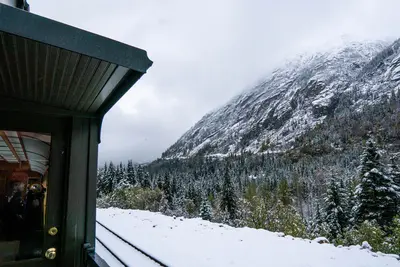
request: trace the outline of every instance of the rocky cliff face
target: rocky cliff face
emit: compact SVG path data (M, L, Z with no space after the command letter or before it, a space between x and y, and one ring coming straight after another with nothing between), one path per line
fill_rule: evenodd
M400 40L390 44L383 42L349 43L331 50L317 53L310 56L302 56L273 71L266 79L250 90L244 92L233 99L224 106L206 115L188 131L172 146L163 154L163 158L189 157L197 154L212 155L225 155L231 153L239 153L245 151L257 152L268 151L272 152L288 149L295 138L300 136L307 130L328 119L330 114L339 110L338 101L343 94L350 94L354 97L349 103L355 112L362 112L363 106L373 104L400 86Z

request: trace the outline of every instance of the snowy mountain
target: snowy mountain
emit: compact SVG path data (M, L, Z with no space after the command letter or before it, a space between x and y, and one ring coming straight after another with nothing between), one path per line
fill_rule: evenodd
M384 41L364 42L348 42L344 45L316 53L310 56L302 56L275 70L259 84L237 96L224 106L206 115L187 132L163 154L163 158L189 157L197 154L212 155L223 155L245 151L257 152L266 151L280 151L290 148L296 138L300 136L307 130L328 119L331 114L339 112L344 102L356 112L361 112L364 106L374 104L381 100L383 96L399 88L400 80L400 39L390 44ZM347 101L343 101L345 96Z
M320 244L314 241L286 236L282 233L276 233L261 229L243 228L235 228L222 224L214 223L197 218L191 219L170 217L157 213L135 210L109 209L97 209L97 220L108 227L131 243L155 257L167 265L176 267L215 266L269 266L294 267L301 266L318 267L322 266L329 267L349 266L357 267L399 266L398 256L372 252L365 246L336 247L330 244ZM112 244L113 251L129 266L153 266L131 252L125 243L110 235L101 227L97 225L96 236L107 244ZM123 266L104 247L100 242L96 241L96 252L111 266Z

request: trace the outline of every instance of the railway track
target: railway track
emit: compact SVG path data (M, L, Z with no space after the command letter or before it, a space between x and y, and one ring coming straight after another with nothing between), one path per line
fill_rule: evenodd
M109 254L109 255L116 260L112 262L119 262L115 265L118 265L128 267L140 266L147 267L160 266L164 267L168 266L160 260L155 257L142 249L136 245L133 244L111 229L102 223L96 220L97 227L96 240ZM109 261L110 266L113 267L114 265Z

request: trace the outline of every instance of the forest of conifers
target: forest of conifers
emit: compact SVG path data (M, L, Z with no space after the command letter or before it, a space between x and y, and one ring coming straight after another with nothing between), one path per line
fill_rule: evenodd
M127 164L108 162L98 170L98 207L112 207L149 210L175 216L196 217L240 227L245 226L265 229L303 238L312 238L323 236L336 245L355 245L367 241L375 251L390 253L400 253L400 141L400 95L393 92L391 96L374 105L364 107L361 113L346 108L346 99L342 97L340 112L334 113L324 122L295 140L292 149L279 153L267 153L274 148L264 145L261 153L244 153L222 157L210 157L199 155L184 159L160 159L148 164L134 164L129 160Z

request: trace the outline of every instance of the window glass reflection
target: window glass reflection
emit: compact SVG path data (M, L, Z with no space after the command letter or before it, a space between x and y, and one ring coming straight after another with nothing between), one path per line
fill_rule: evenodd
M5 131L0 131L0 263L40 257L42 256L42 249L43 245L46 197L50 148L50 136L41 134L21 132Z

